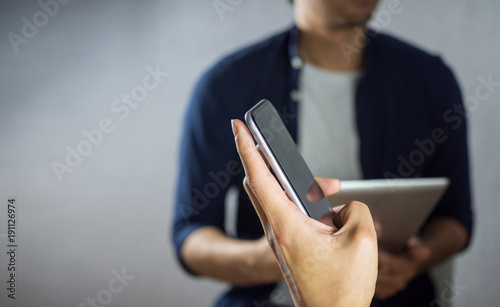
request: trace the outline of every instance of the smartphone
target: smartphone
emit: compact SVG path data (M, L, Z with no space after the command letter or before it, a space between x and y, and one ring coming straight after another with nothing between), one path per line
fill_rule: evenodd
M310 202L306 196L308 191L316 190L317 195L322 193L320 188L292 138L277 111L269 100L262 100L245 113L245 120L248 127L262 150L274 173L290 200L305 214L312 218L319 220L321 216L330 210L330 205L328 201L324 196L317 202Z

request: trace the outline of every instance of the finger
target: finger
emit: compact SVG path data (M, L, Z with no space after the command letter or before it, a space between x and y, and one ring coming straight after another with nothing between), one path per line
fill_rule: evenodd
M329 195L337 193L340 189L340 181L336 179L332 179L322 178L317 177L309 189L306 194L306 198L311 202L317 202L325 197L325 195Z
M341 183L340 180L336 179L323 178L319 177L315 177L315 179L325 196L326 195L331 195L336 193L340 191L341 187Z
M314 181L310 188L308 190L306 194L306 196L307 200L313 203L319 201L325 197L323 192L320 187L316 181Z
M371 214L367 206L363 203L355 201L352 201L344 206L333 218L333 222L336 227L340 230L339 232L352 228L356 231L364 232L364 231L368 232L376 239L376 234Z
M288 198L270 171L256 147L253 139L250 133L244 124L238 120L233 120L232 124L235 137L236 147L242 161L247 178L246 181L249 188L253 191L254 201L259 203L265 213L267 219L273 226L278 225L287 225L293 212L297 212L301 214L305 217L300 211Z

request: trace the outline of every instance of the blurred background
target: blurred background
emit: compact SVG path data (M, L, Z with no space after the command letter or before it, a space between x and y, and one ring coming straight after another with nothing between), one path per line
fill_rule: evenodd
M226 285L218 282L185 276L174 259L169 234L177 172L176 164L183 116L193 86L200 74L223 55L289 27L292 22L292 10L287 0L96 1L41 0L37 1L0 1L0 306L88 306L93 299L98 305L121 306L208 306ZM373 26L442 56L453 69L461 86L464 97L477 96L475 91L482 78L500 82L500 2L496 0L471 1L465 0L400 0L401 12L393 15L375 14ZM497 306L500 257L499 189L500 177L499 141L500 87L491 85L489 96L476 103L469 99L470 145L476 223L473 244L455 260L455 275L439 298L456 306ZM16 197L16 300L8 298L9 263L7 217L7 201ZM223 12L216 9L219 2L232 8ZM385 9L390 1L381 1L378 12Z

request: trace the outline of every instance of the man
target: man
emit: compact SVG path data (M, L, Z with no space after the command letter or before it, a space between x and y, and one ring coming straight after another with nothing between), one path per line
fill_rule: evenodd
M394 38L364 30L377 1L373 0L295 0L294 5L295 27L225 58L206 73L197 85L186 116L182 146L173 238L181 264L191 273L227 281L235 286L217 301L217 306L254 306L268 301L271 292L282 276L263 234L258 218L241 184L244 176L232 139L228 123L231 118L242 118L246 110L263 98L269 99L282 114L287 127L300 146L306 160L316 176L344 179L445 176L451 179L450 187L419 234L419 238L412 240L404 253L393 255L379 250L379 269L373 306L428 306L434 298L432 283L426 273L429 269L463 249L468 243L472 226L465 121L454 121L449 111L462 106L461 95L453 75L438 57L431 56ZM236 237L226 235L224 197L231 186L239 190Z

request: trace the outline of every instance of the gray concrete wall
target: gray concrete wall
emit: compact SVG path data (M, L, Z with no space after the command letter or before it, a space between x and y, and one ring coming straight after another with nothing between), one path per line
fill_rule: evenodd
M179 1L74 1L47 8L48 13L35 1L0 1L0 306L87 306L89 298L96 298L99 305L120 306L207 306L226 285L204 279L193 279L182 273L173 259L173 251L166 237L172 210L172 201L177 171L176 162L182 118L193 85L201 72L222 55L287 27L291 22L291 8L286 1L233 1L234 9L219 16L211 0ZM500 81L499 49L500 4L497 0L471 1L462 0L424 1L401 0L400 13L379 15L378 26L443 57L454 69L465 96L474 96L481 77ZM496 186L500 182L499 137L500 92L496 86L490 96L471 106L470 121L470 142L476 223L473 245L456 261L456 291L445 291L439 299L455 301L457 306L495 306L499 279L498 268L500 207L496 203L500 193ZM8 263L7 230L7 199L16 196L16 301L7 298ZM166 72L148 80L155 88L143 89L143 80L152 70ZM126 104L122 95L132 95L140 101L133 107ZM64 159L73 150L85 153L81 159L72 156L69 165ZM88 142L85 134L92 134L94 143ZM54 170L54 162L59 167L60 179ZM383 12L387 0L379 6Z

